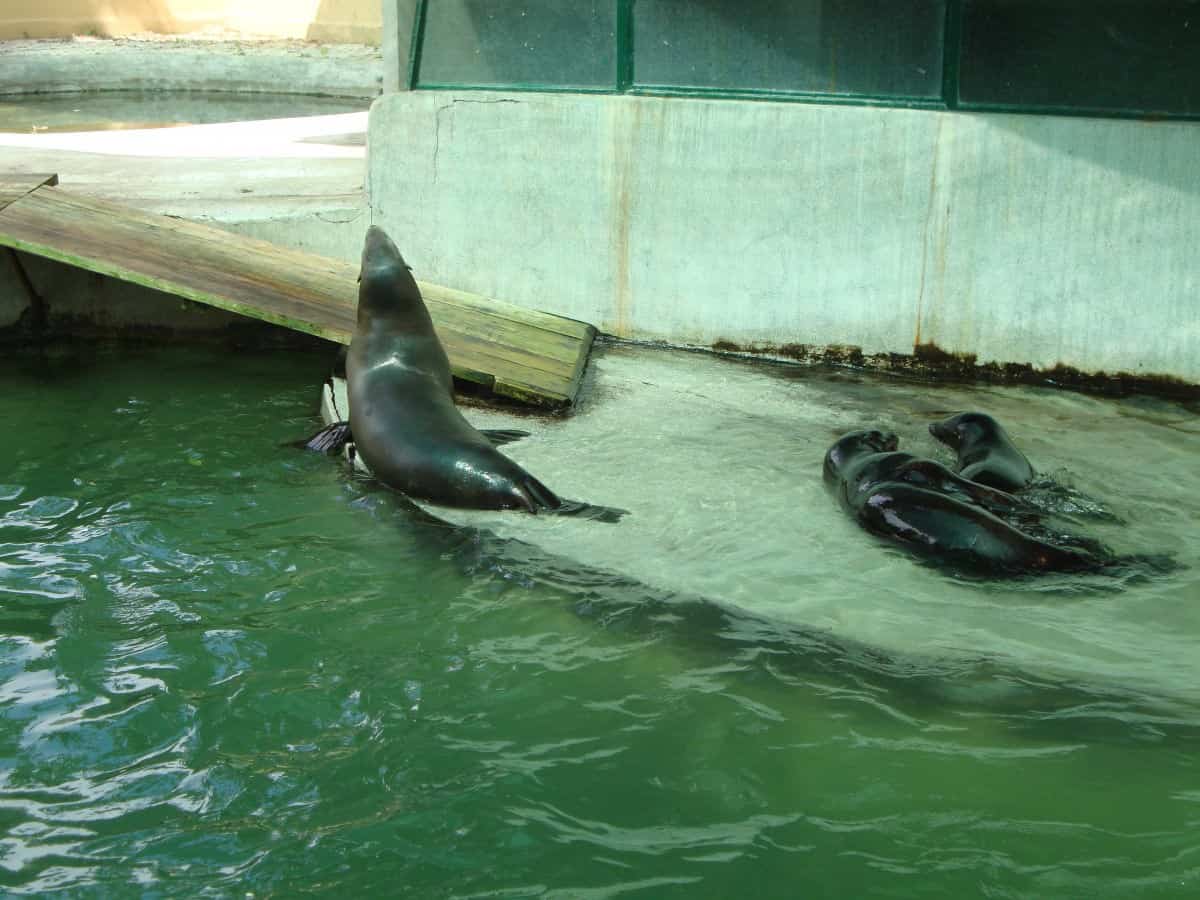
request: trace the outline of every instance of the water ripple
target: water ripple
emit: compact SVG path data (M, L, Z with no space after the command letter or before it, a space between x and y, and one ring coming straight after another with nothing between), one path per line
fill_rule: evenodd
M283 443L313 429L312 390L326 363L309 355L121 352L47 378L11 370L0 414L30 424L0 494L0 893L171 896L295 895L552 897L801 895L962 897L1188 895L1198 882L1200 806L1195 783L1200 704L1195 693L1196 573L1099 592L1065 582L1012 586L950 580L864 542L812 483L828 433L884 411L915 445L923 410L980 400L976 393L841 379L788 381L665 354L636 364L600 352L594 375L619 379L623 404L584 406L570 423L542 422L513 452L562 490L635 510L620 527L503 514L450 525ZM1007 418L1039 424L1039 456L1070 444L1076 489L1130 523L1118 537L1139 552L1200 553L1182 497L1194 486L1194 435L1123 416L1101 401L998 391L985 396ZM1171 494L1138 469L1119 503L1103 491L1122 440L1174 470ZM1066 429L1086 421L1101 436L1074 446Z

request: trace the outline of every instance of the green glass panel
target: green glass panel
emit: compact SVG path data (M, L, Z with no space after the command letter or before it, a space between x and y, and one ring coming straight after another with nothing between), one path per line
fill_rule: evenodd
M960 75L960 105L1156 113L1168 115L1200 115L1200 0L965 0Z
M512 86L542 86L592 88L614 88L616 84L616 0L590 2L575 0L527 0L523 2L500 2L496 0L428 0L417 85Z
M941 94L941 47L945 16L945 0L680 0L637 0L634 6L634 80L639 86L809 92L880 97L934 98Z

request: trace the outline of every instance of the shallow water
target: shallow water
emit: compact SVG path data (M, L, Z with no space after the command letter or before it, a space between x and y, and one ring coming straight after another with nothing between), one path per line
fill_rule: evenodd
M163 92L159 91L71 94L36 94L0 99L0 132L75 132L150 128L197 124L209 124L363 111L369 103L352 99L308 96L198 92Z
M622 572L658 589L686 591L774 619L829 631L892 650L927 655L981 655L1045 672L1200 702L1200 658L1193 646L1200 629L1200 465L1200 419L1180 405L1144 399L1112 400L1042 389L993 389L924 384L848 374L820 375L795 367L753 365L688 353L613 348L593 361L596 389L567 428L553 428L505 449L560 493L632 510L618 530L568 520L471 513L448 514L596 566ZM990 410L1041 472L1125 522L1083 517L1070 524L1125 554L1167 554L1187 568L1166 578L1146 579L1136 571L1114 576L1064 576L981 582L948 576L868 537L826 494L821 477L822 456L838 434L873 426L898 433L901 449L953 463L952 454L927 433L928 423L958 410Z
M296 355L121 351L39 365L27 358L0 362L0 416L9 424L0 469L0 891L30 894L66 886L79 896L386 894L429 897L788 896L1190 897L1200 869L1199 661L1196 416L1176 404L1105 400L1034 390L963 390L754 366L681 353L610 347L595 356L587 401L569 421L522 420L534 435L507 449L561 494L629 508L620 525L517 515L438 513L466 524L441 524L326 460L279 445L316 428L316 387L329 361ZM1171 551L1186 568L1160 579L969 583L922 567L870 539L839 512L820 486L820 459L834 432L873 423L898 430L904 448L941 453L923 430L929 418L968 405L996 413L1039 468L1102 500L1128 524L1086 526L1122 552ZM481 424L510 419L472 411Z

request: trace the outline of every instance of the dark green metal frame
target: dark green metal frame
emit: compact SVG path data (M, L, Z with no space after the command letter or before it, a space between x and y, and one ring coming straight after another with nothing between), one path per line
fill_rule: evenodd
M1071 107L962 102L959 93L959 78L962 47L962 0L947 0L942 43L942 68L941 95L937 97L892 95L842 94L766 89L730 89L636 84L634 74L634 46L633 7L636 0L616 0L616 70L614 87L525 84L499 85L475 85L440 83L418 83L428 0L417 0L407 83L409 90L486 90L512 92L574 93L591 94L627 94L642 96L779 101L840 105L1045 115L1183 121L1200 121L1200 115L1188 115L1154 110Z

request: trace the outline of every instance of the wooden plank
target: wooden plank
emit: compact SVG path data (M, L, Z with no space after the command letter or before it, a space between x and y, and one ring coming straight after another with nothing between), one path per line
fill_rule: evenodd
M0 209L0 244L154 289L347 344L354 327L357 298L357 265L316 256L185 220L156 215L54 188L37 186ZM425 282L418 282L457 377L485 385L500 395L545 406L569 405L574 399L596 331L591 325L546 313L536 312Z
M52 173L42 174L0 173L0 211L13 201L18 199L44 185L54 186L58 184L58 175Z

